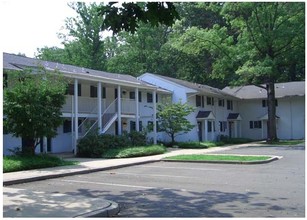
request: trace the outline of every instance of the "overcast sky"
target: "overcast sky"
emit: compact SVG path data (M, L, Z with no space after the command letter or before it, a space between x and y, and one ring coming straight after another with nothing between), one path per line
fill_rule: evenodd
M1 51L11 53L22 53L29 57L33 57L38 48L55 46L61 47L61 40L57 38L57 33L61 31L61 27L65 26L65 17L76 17L76 12L66 5L68 1L62 0L17 0L0 0L1 32L0 36L1 42Z

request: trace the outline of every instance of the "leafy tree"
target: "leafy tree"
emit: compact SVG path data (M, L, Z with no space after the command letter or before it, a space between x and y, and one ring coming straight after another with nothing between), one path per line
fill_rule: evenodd
M132 2L119 4L115 2L111 2L104 6L100 6L100 13L104 19L102 26L102 28L111 31L115 34L119 33L121 31L125 31L133 33L137 30L140 22L149 23L153 26L157 26L160 24L170 26L174 23L176 19L179 19L179 15L173 3L169 2L154 2L134 3Z
M159 124L159 130L165 132L171 139L173 145L175 142L175 137L182 134L186 133L193 129L194 125L191 124L189 120L186 119L187 116L194 111L194 108L187 104L183 104L181 102L177 103L171 103L159 104L157 108L157 120Z
M59 33L58 35L64 45L64 49L53 47L47 47L39 49L36 56L37 58L57 62L85 67L100 70L105 70L106 60L103 36L101 28L102 22L103 21L101 17L98 13L98 9L101 4L92 3L88 5L83 2L74 2L67 5L77 12L77 17L70 17L65 20L65 33Z
M164 63L161 54L161 50L163 46L167 41L169 29L165 26L153 27L148 24L143 23L139 25L138 31L134 34L127 32L123 32L119 33L117 37L108 38L108 42L116 42L115 45L111 44L114 52L111 54L115 56L108 58L107 71L114 72L130 74L136 76L138 76L146 72L160 73L163 68Z
M7 117L4 121L4 125L9 133L12 133L14 136L23 138L25 144L22 147L22 152L25 153L35 154L35 149L42 137L46 137L50 138L56 136L56 129L62 122L61 116L62 114L61 110L62 106L65 102L65 98L66 84L64 78L54 73L48 73L42 69L38 69L35 74L30 74L31 70L24 72L17 73L13 72L8 72L9 82L9 87L4 89L3 114Z
M290 79L302 79L304 67L304 17L304 3L291 3L285 2L263 3L249 3L223 3L220 12L227 21L228 26L214 25L213 28L204 29L193 27L186 31L174 45L176 49L179 48L187 54L198 54L205 50L210 52L213 58L212 73L211 77L220 78L224 80L232 79L236 85L254 84L267 90L268 110L268 142L277 140L275 116L276 112L275 103L275 92L274 83Z

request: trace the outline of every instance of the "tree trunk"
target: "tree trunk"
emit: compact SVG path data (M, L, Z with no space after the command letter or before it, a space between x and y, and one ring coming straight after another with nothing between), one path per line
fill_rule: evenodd
M276 122L276 110L275 91L275 86L273 82L270 82L266 84L267 92L268 110L268 114L267 133L267 142L272 143L270 142L277 141Z
M35 139L27 138L23 138L22 141L22 154L25 155L35 155L35 147L36 149Z

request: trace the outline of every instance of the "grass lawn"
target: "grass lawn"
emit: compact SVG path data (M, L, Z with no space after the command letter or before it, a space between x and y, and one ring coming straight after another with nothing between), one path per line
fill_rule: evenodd
M4 156L3 159L3 171L4 173L8 172L12 172L26 170L45 168L51 167L62 166L71 165L75 165L78 163L74 161L66 161L57 157L48 155L23 156L19 156L15 155L13 156Z
M268 156L251 156L231 155L217 155L193 154L191 155L181 155L169 157L164 158L170 160L178 160L197 161L224 161L243 162L258 161L270 159L272 157Z
M153 155L162 154L166 152L166 148L162 146L158 145L152 145L150 146L130 147L122 148L110 149L105 152L102 156L104 158L124 158L137 157Z

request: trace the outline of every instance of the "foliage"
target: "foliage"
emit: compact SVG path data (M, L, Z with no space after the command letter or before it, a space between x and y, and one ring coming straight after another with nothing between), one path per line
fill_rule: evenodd
M80 140L79 140L77 148L78 149L77 154L77 156L82 157L100 158L102 155L110 149L119 149L126 148L130 146L145 146L146 144L146 134L145 134L141 132L135 132L137 131L129 133L125 133L118 136L106 134L91 133L85 137Z
M166 148L160 145L151 145L149 146L130 147L124 148L109 149L101 156L104 158L124 158L137 157L154 155L158 154L162 154L166 152Z
M187 104L183 104L180 102L176 103L169 103L159 104L157 108L157 120L159 124L159 130L166 133L170 138L171 136L172 143L175 143L175 137L182 134L186 133L193 129L194 127L186 117L195 110L194 109L194 108Z
M73 161L66 161L57 157L44 154L41 155L27 156L14 155L16 156L4 156L3 159L3 171L4 173L8 172L12 172L26 170L37 169L51 167L61 166L72 165L76 165L77 163Z
M180 147L178 148L189 149L205 149L213 147L215 147L223 145L223 143L221 142L213 142L208 141L204 142L180 142L176 143L176 146Z
M88 5L83 2L74 2L69 4L69 7L76 11L77 15L76 17L70 17L65 20L65 32L59 33L58 35L64 45L64 49L53 47L45 47L38 50L36 57L40 59L68 64L70 64L98 70L105 70L106 58L104 44L102 37L101 25L103 21L98 13L98 7L103 4L90 3Z
M35 70L37 74L33 74L31 69L26 72L21 72L17 73L13 72L8 72L9 82L9 87L4 89L3 113L6 117L4 124L8 132L17 137L21 137L27 141L26 146L23 146L22 151L26 153L34 154L37 145L41 137L46 137L50 138L56 136L56 128L62 124L61 113L62 106L65 102L66 83L62 76L56 73L47 73L43 68Z
M296 80L303 79L304 65L304 24L304 3L277 2L271 3L264 2L258 3L250 2L242 3L235 3L209 4L207 9L211 9L219 13L225 19L226 23L221 22L209 28L192 27L182 34L179 39L172 44L173 47L183 52L193 56L203 53L209 52L212 59L212 73L211 77L233 82L232 83L237 85L254 84L262 87L267 90L268 107L268 141L277 140L276 131L275 114L276 110L275 105L275 96L274 83L286 80ZM294 54L301 54L299 57Z
M179 15L173 3L169 2L153 2L135 3L131 2L127 3L123 3L119 6L116 2L110 2L109 4L100 7L100 13L104 19L103 23L102 28L112 31L116 34L121 31L125 31L133 33L136 31L139 26L139 22L149 23L153 26L157 26L160 24L164 24L168 26L172 25L176 19L179 19Z
M108 51L112 51L112 57L110 56L108 60L107 66L107 70L111 72L123 73L130 74L135 76L139 76L145 72L152 72L159 73L163 72L165 64L162 59L162 48L167 40L168 33L168 29L166 26L152 27L148 24L140 23L137 33L133 35L127 32L119 33L117 37L107 38L106 40L111 48L108 48ZM132 62L135 65L131 65Z

